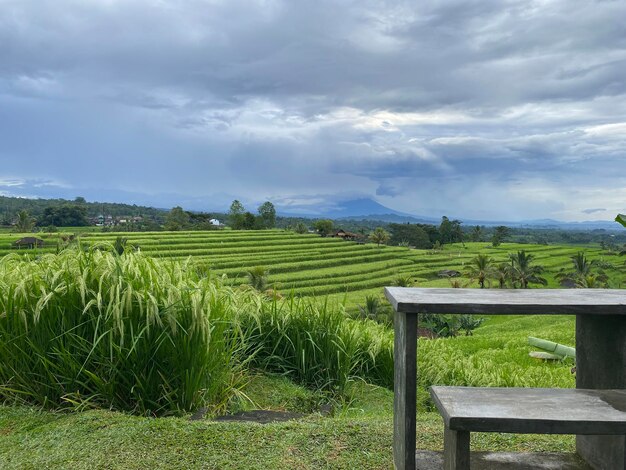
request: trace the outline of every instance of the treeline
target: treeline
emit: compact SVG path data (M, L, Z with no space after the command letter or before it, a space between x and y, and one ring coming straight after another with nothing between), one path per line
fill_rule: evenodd
M19 212L25 211L32 217L36 219L38 226L54 225L59 226L74 226L89 225L89 219L101 215L117 217L122 216L139 216L157 221L162 223L167 210L150 207L119 203L93 202L87 202L84 198L79 196L72 200L62 199L32 199L4 196L0 196L0 225L10 225L14 223ZM78 225L66 222L75 221Z

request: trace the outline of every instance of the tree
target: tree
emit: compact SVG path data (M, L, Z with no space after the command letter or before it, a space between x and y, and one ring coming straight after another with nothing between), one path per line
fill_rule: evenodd
M495 247L499 246L509 234L509 230L508 227L504 226L498 226L495 230L492 239L492 245Z
M333 225L334 227L333 221L328 219L320 219L315 222L314 225L315 230L322 236L324 237L329 235L333 230Z
M440 239L441 244L463 242L463 232L461 226L461 221L455 220L450 221L447 216L443 216L439 227Z
M299 234L303 234L308 232L308 227L302 222L298 222L295 227L294 230L294 232Z
M175 206L177 207L172 208L166 217L165 226L166 230L174 231L178 231L185 230L189 225L190 217L188 213L183 210L180 206Z
M481 226L477 225L475 226L474 226L471 232L470 237L471 241L475 242L479 242L482 241L482 230Z
M452 237L452 224L447 216L443 216L439 228L440 237L440 241L442 244L449 243Z
M591 271L598 263L595 261L589 261L584 252L580 251L570 258L572 263L573 270L569 271L562 269L554 276L562 282L567 281L572 284L576 285L576 287L584 288L603 287L607 285L608 277L604 272L594 273Z
M257 218L252 213L247 211L243 214L243 218L242 225L240 228L244 230L254 230L255 228L259 228L259 226L260 218L258 221Z
M509 280L511 271L510 266L506 263L499 263L495 270L494 277L498 282L501 289L505 288L508 280Z
M47 226L52 225L64 227L69 227L86 226L90 224L87 218L87 209L84 205L74 204L65 204L58 207L47 206L44 210L42 215L38 221L38 226Z
M514 283L519 283L520 288L528 288L528 283L547 285L547 280L539 275L543 272L543 266L533 264L534 255L525 253L525 250L521 250L514 254L510 254L509 257L511 264L510 272L511 278Z
M385 230L381 227L377 227L369 236L370 241L375 243L379 246L388 242L390 238L390 234Z
M276 221L276 211L274 206L271 202L267 201L259 206L258 211L260 217L262 222L263 228L271 229L275 227Z
M485 254L479 254L471 260L466 272L470 280L475 280L478 282L481 289L485 287L485 282L489 283L489 279L496 276L495 270L492 264L494 259Z
M30 216L26 210L22 210L18 212L17 217L14 228L16 232L23 233L32 231L33 227L34 227L35 223L34 219L30 217Z
M427 249L431 248L433 244L424 228L417 224L405 224L391 223L387 226L391 232L390 244L401 246L404 244L420 249Z
M228 220L230 225L233 229L238 230L243 228L244 218L245 209L241 202L234 200L231 204L229 211Z

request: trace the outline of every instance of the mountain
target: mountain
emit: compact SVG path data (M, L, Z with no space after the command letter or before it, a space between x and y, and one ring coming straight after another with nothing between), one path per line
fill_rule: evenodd
M438 223L440 219L429 217L423 217L397 211L387 207L369 198L360 198L356 199L334 201L318 206L313 210L310 205L306 206L292 206L285 210L278 210L280 216L291 217L327 218L338 220L374 220L386 222L411 223Z
M316 218L328 218L338 220L372 220L390 223L421 223L438 225L441 221L440 217L413 215L391 209L369 198L354 199L334 202L330 204L317 206L315 210L311 210L311 206L293 207L294 212L283 212L279 210L279 215ZM605 221L601 220L578 222L566 222L550 219L523 220L519 221L466 219L450 215L450 219L460 219L465 226L481 225L491 227L501 225L517 228L574 230L584 231L601 230L617 231L623 229L613 221Z

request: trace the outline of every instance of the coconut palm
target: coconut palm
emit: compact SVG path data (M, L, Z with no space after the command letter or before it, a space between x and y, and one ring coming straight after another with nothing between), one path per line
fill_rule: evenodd
M375 243L379 246L382 244L386 244L389 240L390 238L390 234L385 230L381 227L377 227L369 236L370 240Z
M543 266L539 265L533 265L534 255L525 252L525 250L521 250L514 254L508 254L511 262L510 272L512 281L516 284L519 283L520 288L528 288L528 283L547 285L547 280L539 275L543 272Z
M576 280L576 286L579 288L602 288L607 286L606 280L607 280L606 276L599 275L593 274L587 274L586 276L580 277Z
M495 270L492 264L494 259L485 254L479 254L471 260L469 265L466 269L466 273L471 281L476 280L480 286L480 288L484 288L486 283L490 283L489 279L495 276Z
M584 288L590 288L591 286L598 287L602 284L605 285L609 278L603 273L596 274L592 272L592 269L599 264L596 260L589 261L584 252L580 251L571 257L572 265L573 269L570 271L562 269L554 276L562 282L568 282L569 284Z
M498 282L501 289L505 288L508 281L510 279L511 267L508 263L500 263L495 269L495 273L494 277Z
M33 218L32 219L26 210L20 210L17 215L17 219L15 225L15 231L21 233L29 232L32 231L35 222Z

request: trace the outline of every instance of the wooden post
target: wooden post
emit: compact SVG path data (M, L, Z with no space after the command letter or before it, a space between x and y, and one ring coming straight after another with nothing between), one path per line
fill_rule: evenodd
M576 328L576 387L586 389L626 389L626 315L577 315ZM626 469L626 447L625 436L577 436L577 453L595 468Z
M417 314L408 314L404 312L396 312L394 319L394 438L393 446L394 463L397 470L414 470L416 463L416 397L417 365Z

